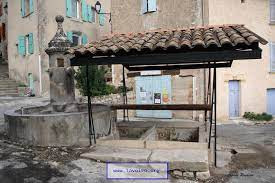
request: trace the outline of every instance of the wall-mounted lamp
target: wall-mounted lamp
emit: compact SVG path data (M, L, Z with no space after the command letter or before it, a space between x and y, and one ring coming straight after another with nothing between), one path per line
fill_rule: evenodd
M109 22L111 26L111 33L113 33L112 22L112 16L111 12L109 13L101 12L102 5L101 4L99 1L97 1L94 7L91 8L93 9L97 12L96 13L100 15L100 14L105 15L109 15L110 17Z

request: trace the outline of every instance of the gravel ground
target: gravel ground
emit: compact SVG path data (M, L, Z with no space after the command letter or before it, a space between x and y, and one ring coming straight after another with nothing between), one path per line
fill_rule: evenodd
M19 108L23 106L44 105L48 103L49 99L39 98L25 98L19 97L15 98L7 97L0 97L0 162L0 183L39 183L43 182L52 183L74 183L72 182L85 183L126 182L141 183L150 181L136 181L132 180L120 181L113 181L107 180L105 175L106 165L101 163L79 158L80 153L86 152L90 148L48 148L23 146L9 141L4 132L4 122L3 115L4 111L14 108ZM231 183L273 183L275 179L275 123L269 123L265 124L261 123L256 124L242 120L236 120L218 126L217 134L218 134L218 168L211 168L212 177L205 182L214 183L226 182ZM161 182L173 182L194 183L199 181L191 180L181 180L170 178L169 180Z

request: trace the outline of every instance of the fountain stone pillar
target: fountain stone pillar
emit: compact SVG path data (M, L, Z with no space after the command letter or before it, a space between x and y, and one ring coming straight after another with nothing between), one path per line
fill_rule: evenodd
M60 15L56 16L57 27L57 31L55 35L52 40L48 43L48 47L45 51L49 56L49 66L50 88L50 98L52 106L61 106L75 102L74 76L74 71L70 64L69 60L69 56L65 55L65 52L73 45L68 39L63 29L62 24L64 21L64 17Z

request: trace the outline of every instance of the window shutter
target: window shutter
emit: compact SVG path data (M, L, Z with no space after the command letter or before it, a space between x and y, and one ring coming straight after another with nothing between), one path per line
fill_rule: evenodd
M25 15L25 0L21 0L21 16L24 17Z
M25 43L25 36L19 36L18 41L18 49L19 55L24 56L26 54Z
M270 0L270 23L275 23L275 0Z
M82 0L82 17L83 21L88 21L87 5L86 0Z
M148 12L147 4L148 0L141 0L142 4L141 6L142 8L142 13L144 13Z
M68 17L72 17L72 1L70 0L66 0L66 16Z
M67 37L69 41L73 42L73 33L71 32L67 32Z
M95 10L93 9L92 8L91 12L92 10L91 15L92 22L95 22L96 16Z
M275 72L275 43L270 43L270 70L271 72Z
M99 24L102 26L104 26L105 22L105 15L103 14L99 14ZM101 7L100 13L104 13L103 7L102 9Z
M82 37L82 43L83 45L88 43L88 39L86 34L83 34Z
M148 0L148 11L151 12L156 11L157 7L157 3L156 0Z
M87 5L87 9L88 19L89 22L92 22L92 12L91 5Z
M34 11L34 5L33 0L29 0L29 4L30 8L29 6L30 12L31 13L35 12Z
M33 33L30 33L28 36L28 50L30 54L33 54L34 52L34 48L33 37Z

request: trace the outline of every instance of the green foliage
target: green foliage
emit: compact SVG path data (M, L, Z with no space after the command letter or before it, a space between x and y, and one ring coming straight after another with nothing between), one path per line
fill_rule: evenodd
M253 112L244 112L246 113L242 116L245 118L253 121L271 121L273 119L272 115L266 114L268 113L257 114Z
M18 86L19 87L27 87L27 85L23 83L19 83Z
M108 95L115 92L115 87L106 83L105 78L106 71L103 67L99 67L95 65L92 65L88 67L89 87L90 95L93 96L97 96ZM86 71L86 66L80 66L75 74L75 78L77 82L76 85L82 95L87 96L88 92L87 86Z

